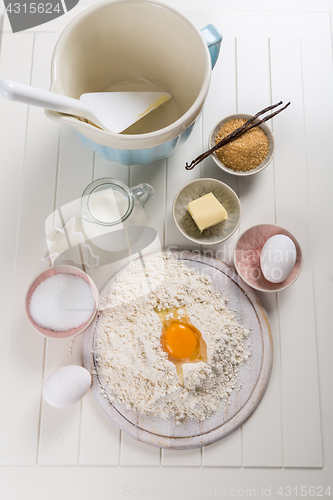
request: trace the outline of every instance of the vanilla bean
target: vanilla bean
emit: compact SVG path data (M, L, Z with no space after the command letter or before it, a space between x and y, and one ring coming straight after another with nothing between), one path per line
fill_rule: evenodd
M186 163L185 169L190 170L192 169L215 151L225 145L235 140L249 130L269 120L278 114L289 106L291 102L289 102L283 107L267 116L262 119L258 117L282 104L282 100L279 103L269 106L260 111L240 127L225 137L218 143L210 149L200 155L190 163L191 164Z

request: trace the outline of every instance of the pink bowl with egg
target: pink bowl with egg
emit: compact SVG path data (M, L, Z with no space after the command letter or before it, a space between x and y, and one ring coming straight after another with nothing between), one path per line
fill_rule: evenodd
M97 315L99 303L99 292L93 280L83 271L73 266L59 266L57 267L53 267L48 269L35 278L28 290L26 297L25 306L27 315L30 322L39 333L48 338L58 339L72 337L80 334L87 329ZM40 284L48 278L59 273L65 274L69 274L77 276L85 280L90 285L95 301L95 307L91 315L88 320L77 327L66 331L56 331L44 328L39 325L32 319L29 308L31 297L34 292Z
M300 246L295 237L287 230L280 226L273 224L260 224L249 229L240 236L235 246L234 253L234 261L235 267L239 275L248 285L257 290L265 292L276 292L285 289L295 282L300 274L302 266L302 254ZM290 274L284 281L277 283L272 283L265 278L262 272L260 262L260 256L264 245L268 239L276 235L284 235L290 238L294 242L296 249L296 262Z

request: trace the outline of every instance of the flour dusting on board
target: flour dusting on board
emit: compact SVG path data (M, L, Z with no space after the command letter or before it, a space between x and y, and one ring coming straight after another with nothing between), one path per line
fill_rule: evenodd
M170 253L156 253L143 258L132 262L126 271L116 277L101 304L100 318L95 336L96 369L106 397L113 401L125 404L126 408L167 419L175 418L179 424L186 417L202 421L224 406L235 387L239 366L245 362L250 355L245 346L249 333L236 319L234 315L226 305L227 301L219 292L214 291L210 277L202 274L179 261ZM161 338L163 325L157 311L184 309L195 327L200 331L207 345L207 361L183 363L183 385L181 385L175 364L168 359L168 354L162 349Z

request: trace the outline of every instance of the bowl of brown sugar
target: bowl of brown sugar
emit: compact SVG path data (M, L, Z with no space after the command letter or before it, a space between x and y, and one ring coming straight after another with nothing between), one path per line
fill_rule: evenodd
M263 123L245 132L241 136L218 149L212 154L212 158L219 167L230 174L241 176L248 176L262 171L271 162L274 152L274 137L269 127ZM232 132L245 124L247 120L251 119L254 116L246 114L233 114L218 122L212 130L209 139L209 148L213 147Z

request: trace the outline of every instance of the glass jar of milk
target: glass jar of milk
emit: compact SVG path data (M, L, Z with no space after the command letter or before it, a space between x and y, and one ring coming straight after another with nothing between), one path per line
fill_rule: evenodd
M81 201L81 212L83 229L88 239L98 248L111 252L128 251L140 238L146 225L146 219L143 207L154 194L154 190L149 184L143 183L130 188L118 179L110 178L101 178L89 184L83 193Z

